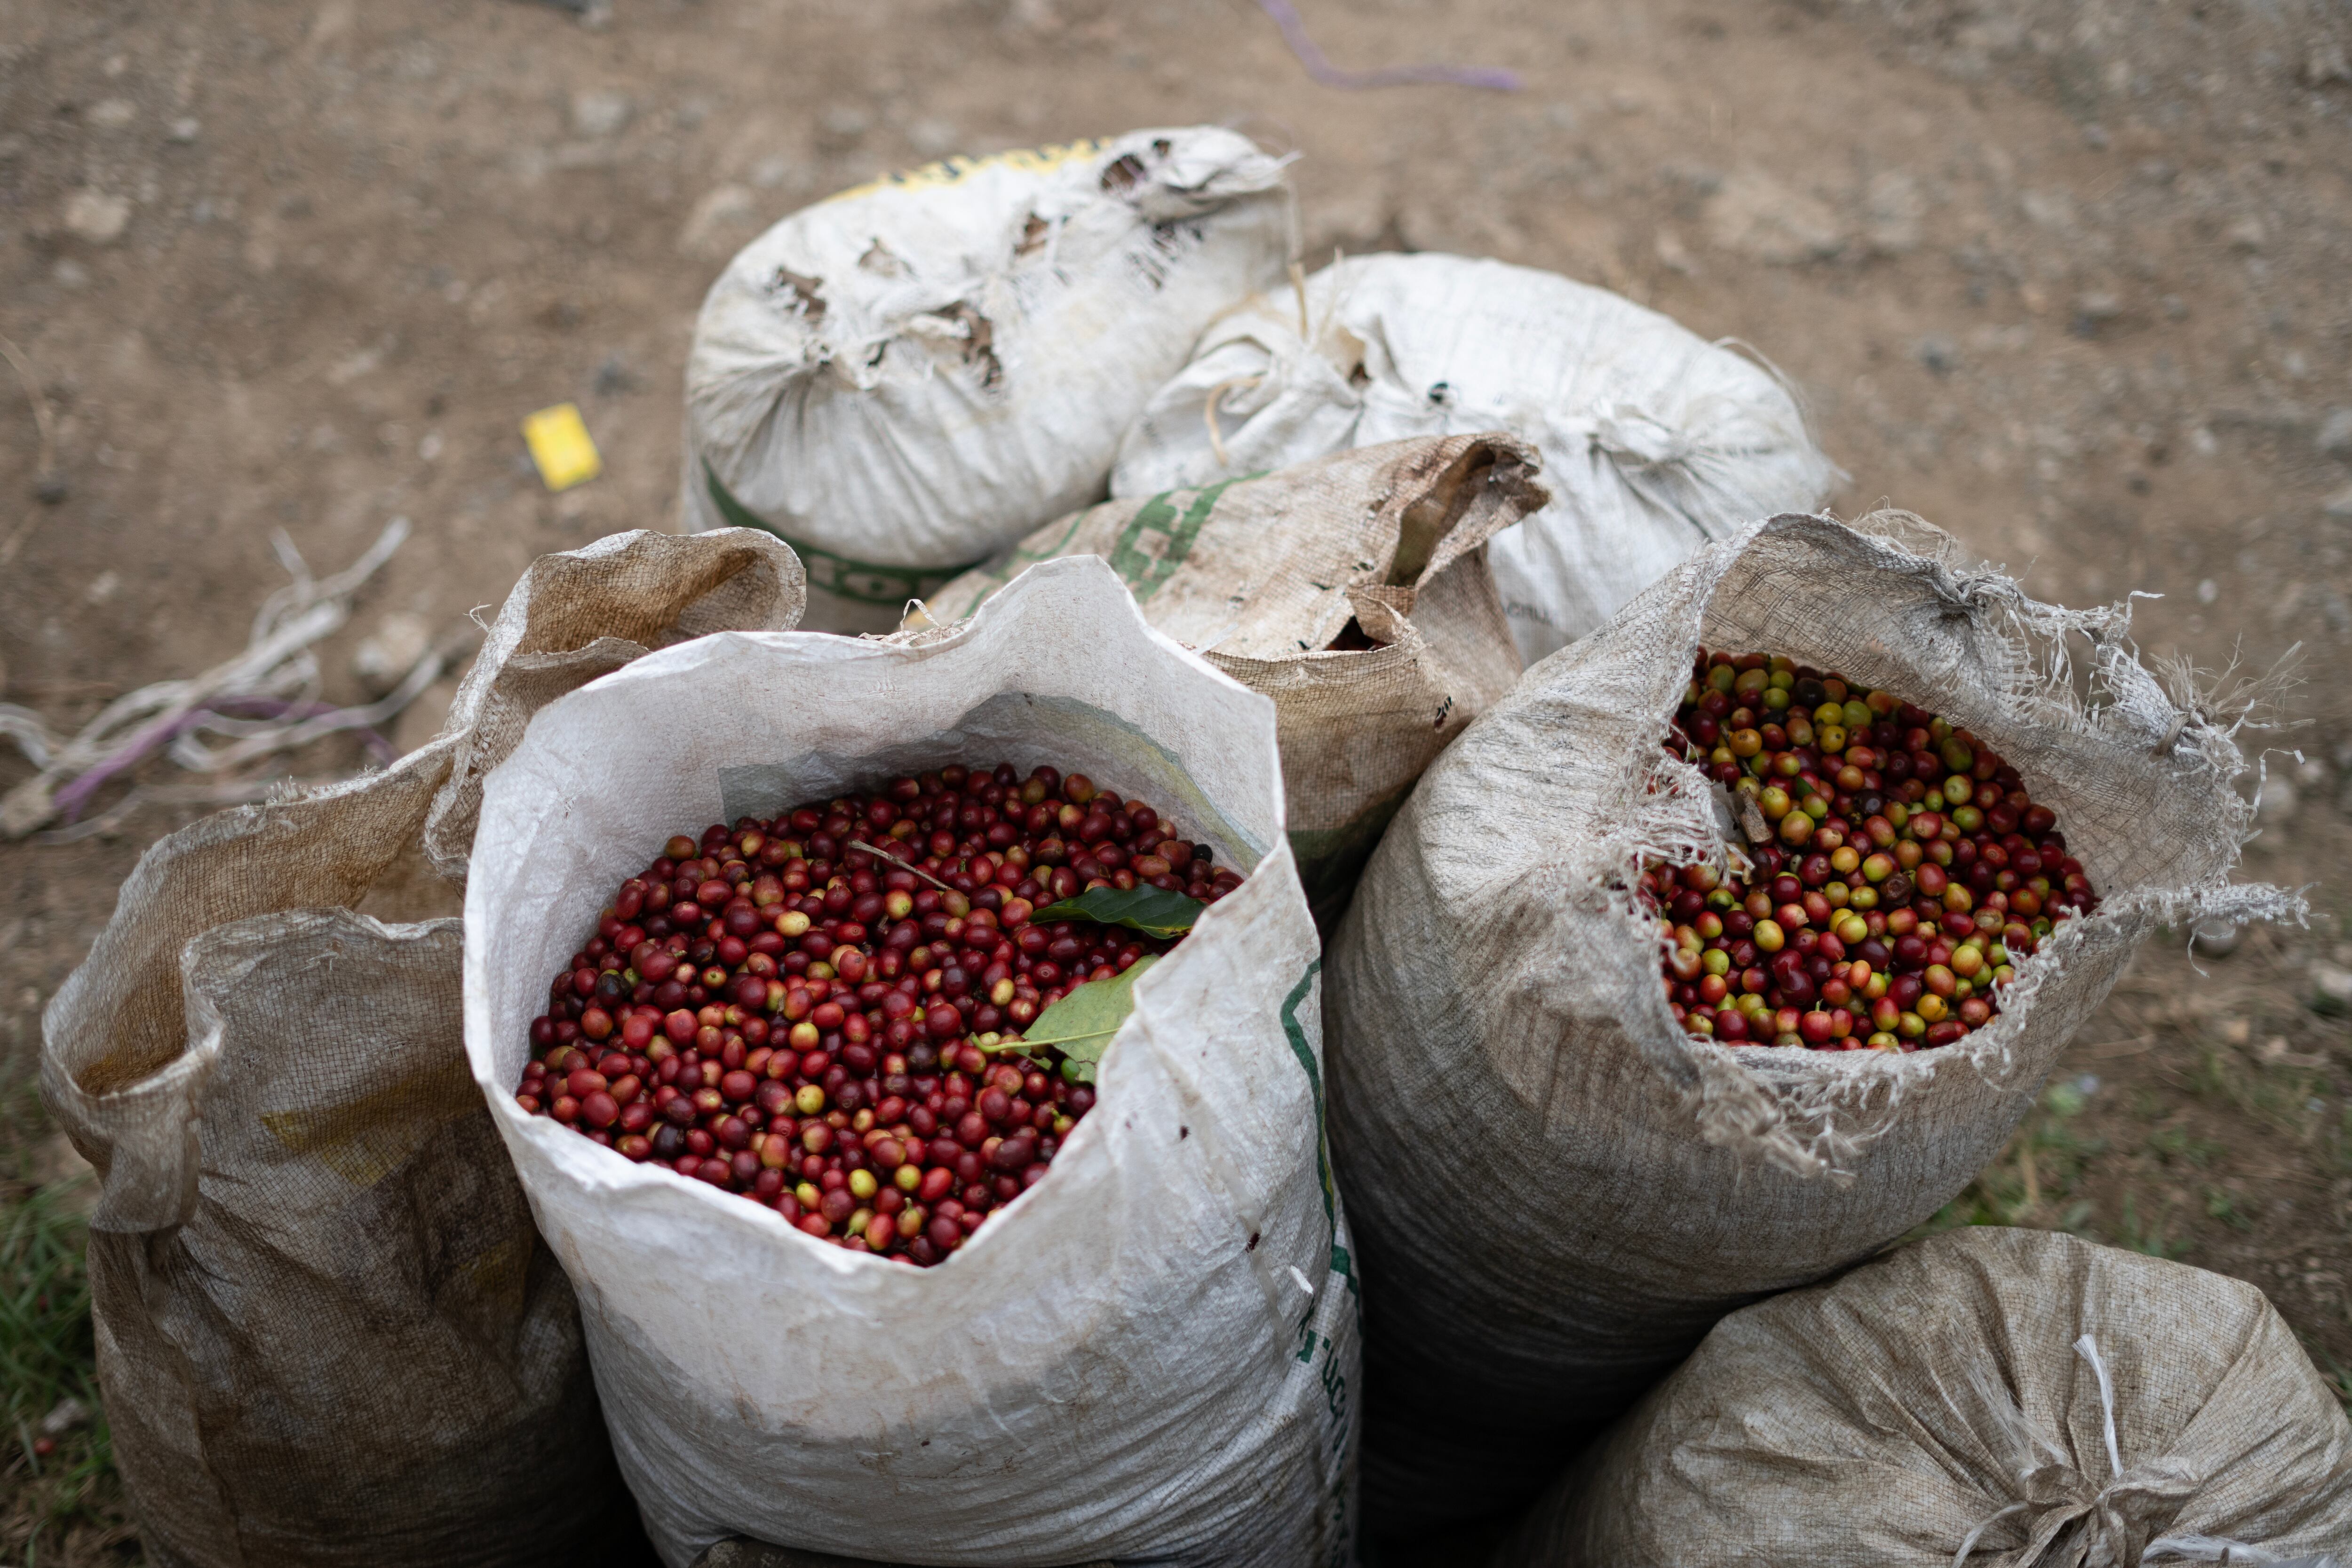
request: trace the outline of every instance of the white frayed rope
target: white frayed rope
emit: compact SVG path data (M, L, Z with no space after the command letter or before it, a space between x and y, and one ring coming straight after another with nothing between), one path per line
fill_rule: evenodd
M2067 1563L2113 1563L2126 1546L2125 1538L2147 1501L2177 1502L2194 1491L2202 1480L2184 1459L2168 1457L2148 1460L2126 1473L2120 1457L2113 1377L2091 1333L2085 1331L2072 1347L2090 1366L2099 1389L2104 1447L2110 1473L2106 1486L2087 1497L2087 1480L2063 1457L2063 1451L2033 1426L2008 1392L1980 1374L1977 1380L1979 1397L2019 1447L2016 1479L2021 1489L2042 1494L2046 1501L2030 1498L2006 1504L1978 1523L1966 1534L1954 1556L1952 1568L1962 1568L1990 1529L2012 1516L2062 1510L2082 1521L2088 1533ZM2137 1560L2143 1566L2170 1560L2244 1565L2253 1568L2346 1568L2334 1554L2284 1558L2252 1544L2204 1535L2161 1536L2144 1548ZM2028 1524L2029 1540L2039 1531Z
M2180 1561L2247 1565L2251 1568L2344 1568L2343 1560L2333 1553L2284 1558L2256 1547L2210 1536L2190 1534L2158 1538L2141 1556L2142 1564L2163 1561Z
M289 536L278 530L273 546L292 580L264 600L245 650L195 677L154 682L111 702L76 735L58 736L31 710L0 704L0 732L41 771L0 796L0 837L21 838L59 816L75 820L99 788L160 752L186 771L215 776L340 732L356 731L368 740L380 763L392 759L391 746L374 732L437 679L456 650L446 643L428 647L389 695L365 706L339 708L320 701L320 672L312 646L346 624L353 596L394 553L411 531L407 518L394 518L352 567L315 579ZM168 790L135 792L99 819L100 832L135 802L169 799ZM216 784L206 800L226 799L265 781L231 780ZM215 749L200 739L206 732L229 736L236 743ZM49 838L56 843L84 836L83 829L68 828Z

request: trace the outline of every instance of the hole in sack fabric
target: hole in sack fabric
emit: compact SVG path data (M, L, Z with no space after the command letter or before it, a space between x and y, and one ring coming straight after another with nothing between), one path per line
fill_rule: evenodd
M826 314L826 305L821 295L822 279L798 274L780 266L771 285L772 290L780 293L789 291L794 298L794 310L813 326L822 321Z
M901 278L910 275L911 268L877 237L859 258L858 265L861 269L888 278Z
M1000 384L1003 373L1002 363L992 347L993 324L966 301L958 301L934 313L936 317L962 328L962 362L967 365L976 365L980 368L982 387L992 390Z
M1496 453L1492 447L1480 446L1471 448L1423 495L1407 507L1401 519L1399 542L1385 582L1391 587L1413 587L1425 571L1439 543L1448 535L1495 478Z

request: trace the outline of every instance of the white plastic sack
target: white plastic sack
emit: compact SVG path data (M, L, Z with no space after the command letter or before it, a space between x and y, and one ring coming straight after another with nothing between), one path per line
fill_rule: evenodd
M1190 365L1156 394L1120 447L1110 487L1114 497L1138 497L1286 467L1329 452L1421 436L1505 430L1538 447L1552 503L1494 542L1492 566L1525 661L1531 663L1590 632L1701 544L1775 512L1810 510L1825 497L1838 472L1809 438L1799 405L1771 372L1620 296L1536 269L1436 253L1348 258L1307 278L1303 293L1282 289L1220 319L1202 338Z
M887 642L789 633L719 635L651 655L546 708L487 785L467 899L466 1032L468 1055L545 1236L572 1278L614 1447L655 1542L673 1568L732 1534L874 1561L1004 1567L1114 1559L1185 1564L1342 1565L1349 1560L1358 1326L1348 1238L1322 1153L1318 943L1286 839L1274 708L1149 627L1109 567L1090 556L1037 565L961 624ZM1249 877L1135 986L1136 1010L1101 1065L1098 1100L1045 1177L945 1263L927 1270L820 1244L761 1206L607 1150L513 1103L546 983L615 887L668 833L780 809L859 782L953 759L1079 767L1122 792L1144 792Z
M2240 1279L2045 1231L1973 1226L1910 1245L1819 1288L1787 1293L1733 1314L1538 1504L1494 1568L2081 1568L2220 1563L2281 1568L2336 1568L2352 1560L2352 1430L2334 1393L2263 1292Z
M975 160L955 159L845 193L789 216L738 254L705 300L688 367L683 504L689 528L759 525L792 542L809 570L812 629L893 631L905 605L1051 520L1101 498L1120 437L1216 313L1279 279L1291 247L1292 210L1284 163L1230 130L1163 129Z

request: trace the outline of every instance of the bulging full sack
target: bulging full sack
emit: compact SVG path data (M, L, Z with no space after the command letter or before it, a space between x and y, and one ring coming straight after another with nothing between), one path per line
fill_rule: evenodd
M1369 1283L1367 1498L1399 1520L1430 1521L1521 1500L1731 1310L1865 1257L1934 1214L1999 1151L2073 1031L2096 1008L2146 933L2203 915L2242 920L2300 910L2286 894L2227 882L2250 813L2230 784L2243 764L2226 726L2174 700L2131 657L2122 611L2071 612L2031 601L2006 577L1961 566L1948 540L1912 520L1884 519L1870 531L1792 514L1700 552L1593 636L1534 668L1433 765L1370 862L1329 956L1334 1145ZM1733 1047L1686 1037L1667 1007L1656 926L1628 890L1645 860L1722 863L1724 826L1706 776L1660 746L1700 647L1783 654L1931 707L2004 755L2062 822L2101 900L2095 913L2064 921L2004 990L1999 1016L1956 1044L1913 1054ZM2089 638L2088 702L2077 699L2066 661L2068 637Z
M1358 1329L1346 1228L1322 1159L1318 942L1286 847L1273 708L1150 629L1103 563L1079 558L1037 565L964 623L889 642L795 634L712 637L647 658L546 708L487 787L467 896L467 1053L541 1226L578 1291L606 1422L652 1537L672 1568L736 1534L866 1561L1008 1566L1139 1559L1179 1564L1342 1564L1349 1561ZM940 1266L923 1269L819 1243L766 1207L604 1148L514 1103L546 977L594 926L607 892L680 827L756 816L948 759L1064 766L1156 801L1248 878L1133 986L1136 1005L1099 1067L1097 1105L1071 1132L1045 1175Z
M111 921L45 1013L41 1089L48 1110L100 1174L89 1245L100 1378L118 1463L152 1561L193 1568L594 1563L635 1536L596 1405L572 1289L544 1245L463 1060L458 896L427 856L429 825L444 826L443 865L462 868L480 784L537 704L644 648L691 626L790 626L799 609L801 574L788 549L765 535L732 531L692 540L637 532L537 563L508 601L439 737L379 774L210 816L155 844L126 881Z
M905 605L1054 518L1100 498L1121 436L1215 314L1282 276L1294 223L1284 163L1230 130L1192 126L977 159L956 159L842 194L786 217L741 251L709 290L688 364L683 506L690 528L757 525L791 542L811 574L811 627L847 632L894 630Z
M1097 506L1050 525L941 590L925 607L939 621L965 616L1030 563L1077 553L1103 557L1127 584L1150 623L1276 704L1292 849L1319 921L1334 918L1364 860L1428 762L1519 677L1520 663L1486 563L1498 535L1545 501L1534 450L1505 436L1422 437L1334 455L1279 473Z
M1539 448L1551 503L1493 544L1493 569L1524 658L1530 663L1592 630L1697 547L1772 513L1814 507L1838 475L1811 440L1796 401L1770 371L1617 295L1532 268L1438 254L1349 258L1222 317L1202 335L1189 364L1154 395L1120 447L1110 493L1131 498L1284 467L1334 451L1420 436L1506 430Z
M1494 1568L2016 1568L2030 1564L2247 1563L2334 1568L2352 1559L2352 1426L2289 1328L2258 1289L2228 1277L2048 1232L1975 1226L1911 1245L1824 1286L1782 1295L1733 1314L1543 1500Z

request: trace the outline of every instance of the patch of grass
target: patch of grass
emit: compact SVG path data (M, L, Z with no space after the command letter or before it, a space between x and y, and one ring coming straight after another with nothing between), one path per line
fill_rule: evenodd
M2237 1103L2235 1089L2236 1075L2219 1048L2208 1046L2200 1049L2197 1065L2189 1073L2189 1089L2202 1097Z
M2352 1414L2352 1373L2309 1333L2297 1330L2297 1336L2331 1391L2348 1412Z
M2254 1223L2240 1210L2232 1194L2214 1185L2207 1184L2202 1189L2206 1214L2241 1232L2251 1232Z
M2310 1103L2319 1081L2308 1073L2268 1071L2250 1074L2235 1056L2210 1046L2200 1048L2198 1064L2189 1071L2189 1087L2200 1096L2222 1102L2298 1136L2309 1136L2314 1131Z
M2208 1165L2216 1155L2225 1152L2224 1146L2218 1142L2195 1136L2183 1128L2175 1126L2159 1129L2149 1136L2147 1146L2167 1163L2183 1162L2200 1169Z
M2081 1193L2095 1163L2111 1151L2107 1140L2085 1135L2075 1124L2086 1104L2083 1091L2071 1080L2052 1084L1999 1157L1956 1200L1912 1234L1912 1238L1967 1225L2028 1226L2105 1240L2094 1222L2095 1204ZM2149 1256L2177 1259L2191 1249L2192 1240L2173 1235L2171 1199L2153 1219L2142 1214L2139 1197L2126 1191L2114 1242ZM2202 1169L2226 1152L2225 1145L2177 1126L2157 1129L2146 1144L2160 1162ZM2225 1217L2215 1204L2230 1205L2229 1194L2209 1185L2203 1190L2213 1217ZM2251 1224L2231 1205L2228 1222L2244 1228ZM2218 1063L2211 1070L2225 1075L2228 1064Z
M2124 1199L2117 1239L2126 1247L2149 1256L2169 1259L2178 1258L2190 1249L2189 1241L2172 1241L2166 1234L2165 1215L2152 1222L2144 1222L2137 1213L2134 1194L2126 1193Z
M1959 1196L1912 1233L1908 1240L1968 1225L2033 1226L2081 1234L2091 1215L2091 1205L2073 1195L2088 1163L2106 1150L2105 1140L2084 1137L2070 1124L2084 1110L2085 1096L2073 1082L2063 1082L2049 1086L2037 1108L2027 1115L2003 1152Z
M86 1230L73 1200L91 1177L45 1187L32 1185L29 1152L43 1130L28 1085L20 1082L0 1108L0 1560L27 1567L79 1560L129 1535L121 1521L110 1440L97 1390L89 1287L84 1261ZM89 1416L49 1436L51 1452L39 1454L43 1420L68 1400L78 1401Z

